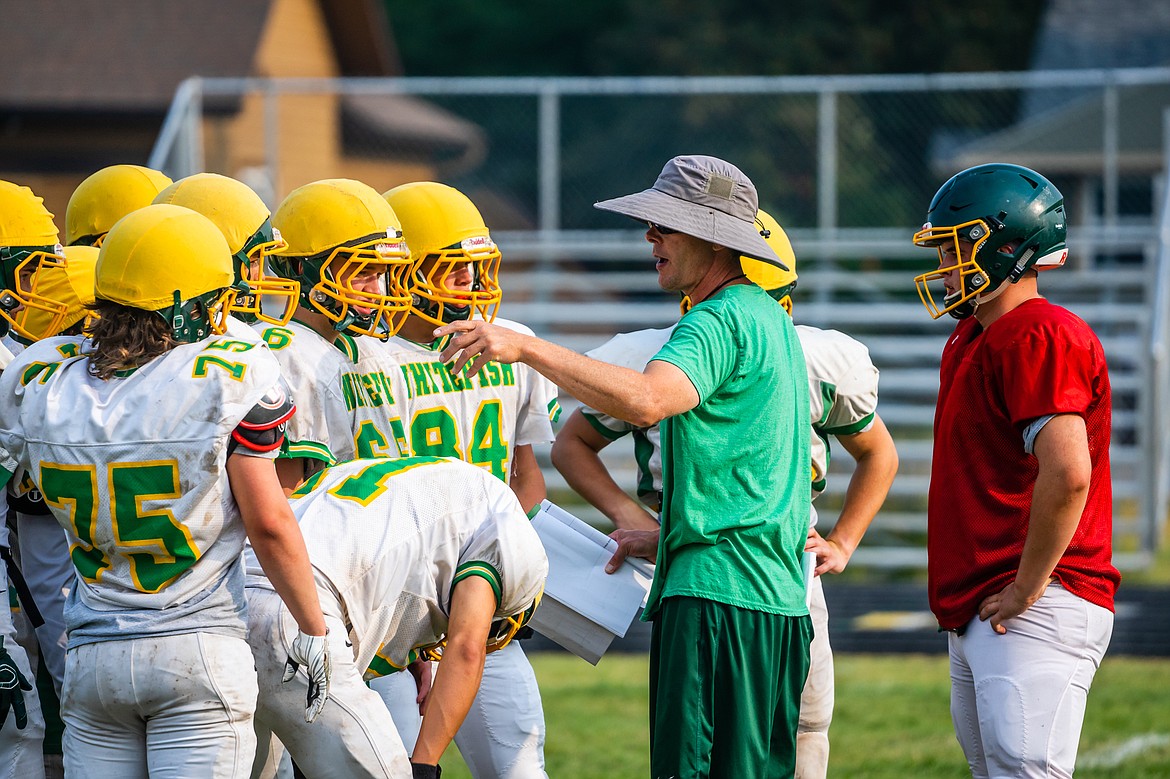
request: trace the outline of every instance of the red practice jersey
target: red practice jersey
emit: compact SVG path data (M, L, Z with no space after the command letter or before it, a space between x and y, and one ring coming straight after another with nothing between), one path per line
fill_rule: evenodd
M1016 577L1026 535L1038 465L1034 455L1026 453L1023 432L1029 423L1047 415L1075 413L1086 421L1092 471L1087 502L1078 527L1054 574L1068 591L1111 611L1120 573L1111 565L1112 501L1109 455L1111 424L1111 393L1103 347L1088 325L1072 313L1040 298L1027 301L998 319L985 332L974 316L959 323L942 352L941 383L934 425L934 447L928 509L929 592L931 608L943 629L958 629L974 617L981 600L1003 588Z

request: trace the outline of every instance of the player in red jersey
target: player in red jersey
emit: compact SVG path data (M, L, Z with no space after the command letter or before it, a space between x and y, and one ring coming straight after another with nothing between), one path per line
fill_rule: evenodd
M1121 576L1111 564L1112 504L1109 462L1111 400L1106 361L1099 339L1079 317L1039 296L1036 271L1062 266L1067 254L1064 204L1060 191L1042 176L1024 167L990 163L955 174L936 194L915 244L938 249L938 269L915 278L920 296L933 317L948 313L960 320L943 350L928 511L929 588L931 607L943 629L950 631L951 709L955 730L974 777L1072 777L1089 684L1109 644L1113 622L1113 597Z

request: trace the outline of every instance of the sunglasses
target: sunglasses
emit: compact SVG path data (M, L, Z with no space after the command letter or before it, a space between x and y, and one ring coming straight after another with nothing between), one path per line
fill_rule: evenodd
M645 221L648 227L657 231L662 235L668 235L676 233L680 231L667 227L651 221Z

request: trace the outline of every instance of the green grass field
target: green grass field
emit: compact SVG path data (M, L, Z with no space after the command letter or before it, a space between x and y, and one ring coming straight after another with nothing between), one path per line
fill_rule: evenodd
M833 748L829 776L835 779L958 779L970 775L951 730L946 657L938 656L884 655L837 655L837 707L830 735ZM552 779L617 779L648 776L647 674L648 660L644 655L609 655L595 668L574 657L555 652L530 655L542 690L548 733L546 749L547 770ZM1078 779L1163 779L1170 776L1170 661L1106 657L1091 691L1076 774ZM470 776L453 746L443 758L444 777L453 779Z

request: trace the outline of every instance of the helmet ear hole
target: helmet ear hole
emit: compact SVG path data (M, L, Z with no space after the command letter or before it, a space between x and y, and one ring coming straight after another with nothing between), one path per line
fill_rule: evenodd
M975 245L969 257L960 257L959 265L970 274L963 285L963 294L948 295L941 310L928 300L930 294L923 288L927 281L941 277L933 271L917 276L919 294L932 316L968 307L966 303L977 294L982 302L988 302L1006 282L1015 283L1038 262L1047 267L1060 265L1066 255L1065 245L1067 232L1062 194L1051 182L1028 168L1000 162L973 167L956 174L939 189L931 202L924 227L915 235L914 242L921 246L935 245L942 241L953 241L956 251L963 240Z

